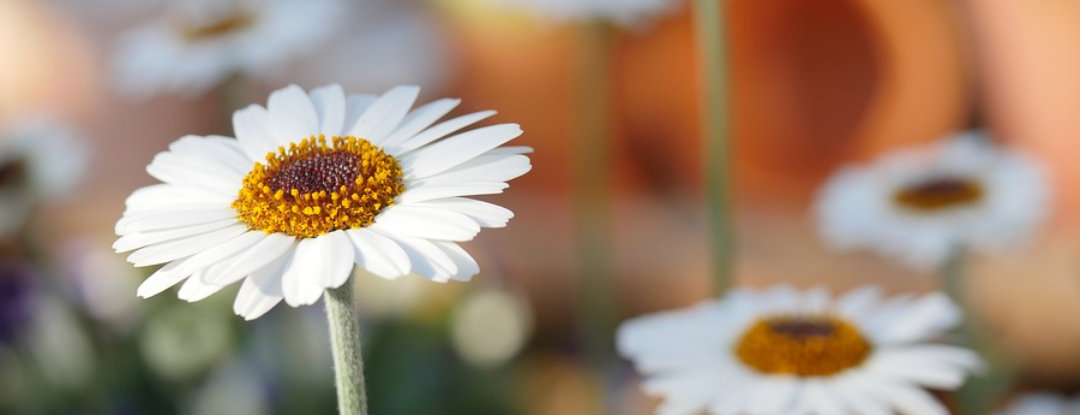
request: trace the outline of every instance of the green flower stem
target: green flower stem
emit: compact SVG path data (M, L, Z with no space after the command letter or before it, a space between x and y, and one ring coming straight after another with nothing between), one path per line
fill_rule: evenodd
M613 333L614 329L614 305L611 262L610 217L611 198L610 123L610 47L612 32L607 24L600 22L588 22L579 26L576 132L574 159L574 166L577 267L579 285L578 308L583 320L582 336L585 355L594 371L603 380L614 365ZM599 396L607 396L605 387Z
M988 413L998 397L1008 390L1012 382L1014 373L1011 367L983 337L981 325L970 304L970 300L966 295L965 250L958 248L949 257L941 272L948 295L962 308L963 316L959 330L959 345L973 349L983 357L987 365L985 371L979 376L973 377L956 392L958 414L977 415Z
M325 296L326 309L329 325L338 399L339 415L367 415L367 400L358 319L353 296L353 280L351 279L338 288L328 290Z
M704 87L702 126L705 140L706 192L712 264L715 279L713 288L716 295L720 296L732 286L734 277L734 233L732 217L732 201L730 185L731 166L727 91L726 87L727 77L725 61L726 50L723 6L724 0L693 0L693 9L698 50L701 63L700 69Z

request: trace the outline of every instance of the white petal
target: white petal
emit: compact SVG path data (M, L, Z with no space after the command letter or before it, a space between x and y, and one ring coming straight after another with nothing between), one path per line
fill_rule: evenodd
M245 108L236 111L233 115L233 129L246 155L253 161L262 161L268 153L276 151L279 145L271 131L270 116L268 111L260 105L253 104Z
M784 414L786 408L792 405L797 392L798 383L794 377L788 376L768 376L758 382L754 387L747 391L746 400L746 412L753 414Z
M320 129L319 122L314 106L306 93L299 87L295 85L290 85L284 88L274 91L269 98L268 103L271 131L277 145L282 146L302 140L318 133Z
M129 212L145 211L163 207L172 207L180 205L204 205L222 207L227 207L236 199L236 195L227 195L197 188L179 186L168 184L156 184L137 189L126 199L125 203Z
M319 132L328 136L337 136L342 135L345 120L346 106L346 100L344 92L340 84L332 84L315 89L310 92L310 99L320 121L320 127Z
M403 172L407 178L424 178L444 171L467 161L501 145L521 135L523 130L516 124L501 124L481 128L462 133L418 150L402 158L401 161Z
M408 256L402 248L392 240L376 232L362 228L360 229L351 229L346 231L356 250L355 255L356 265L380 277L387 279L394 279L408 274L413 270Z
M439 240L464 241L473 239L480 230L480 226L466 216L456 212L430 207L403 204L390 207L377 216L371 228L384 233Z
M227 166L211 158L201 158L189 155L170 152L163 152L156 155L146 170L150 175L166 183L181 186L192 187L226 195L236 195L241 188L244 175L231 166Z
M376 145L381 146L384 139L397 128L409 111L419 94L419 86L398 86L380 96L349 130L349 135L359 138L364 138Z
M317 238L320 239L325 239L325 246L321 248L324 252L326 258L322 264L324 273L328 278L329 283L325 288L336 288L341 286L346 283L351 275L355 265L355 252L353 244L344 230L338 230Z
M172 272L175 268L182 265L183 260L178 260L165 265L141 283L136 292L137 296L144 298L148 298L158 294L171 287L188 277L188 275L179 274Z
M282 282L284 267L292 256L291 248L288 252L279 256L264 266L253 272L251 276L244 281L234 303L234 312L249 321L261 316L278 304L283 299Z
M831 392L827 387L823 385L821 380L815 379L809 379L805 381L803 393L803 399L805 410L797 413L800 414L830 414L845 415L850 413L841 402ZM860 415L870 415L855 411Z
M532 147L526 146L502 146L494 149L484 154L487 155L519 155L533 153L534 151Z
M294 237L278 233L271 233L250 248L232 258L221 262L209 268L204 276L204 282L219 285L228 285L241 279L281 257L290 255L297 242Z
M354 261L352 245L340 230L320 237L301 240L290 262L286 265L283 280L283 290L286 302L291 306L308 305L317 302L327 288L335 288L333 284L347 281Z
M213 207L192 207L182 206L178 208L163 208L145 212L125 215L116 225L117 234L124 235L132 233L158 231L178 227L195 226L230 219L236 219L236 212L229 208Z
M440 282L448 281L459 271L453 259L449 258L445 252L437 247L431 242L424 239L399 235L380 233L384 236L388 237L398 244L406 253L411 263L412 273Z
M365 94L363 95L352 94L347 96L346 105L346 110L343 131L346 136L350 131L360 118L371 106L378 98L377 96Z
M384 140L382 144L392 154L401 154L394 150L401 144L426 128L448 113L460 103L461 99L441 99L420 107L408 114L397 129Z
M465 215L482 227L493 228L498 228L505 227L509 220L514 217L513 212L503 207L490 203L473 199L457 197L437 199L411 204L415 206L429 206L453 211Z
M169 145L169 150L176 153L191 156L212 158L242 174L246 174L251 163L237 140L233 138L218 136L210 136L204 137L189 135L183 137Z
M400 156L417 149L459 130L496 114L496 111L480 111L451 119L434 126L409 139L396 148L392 154Z
M178 298L190 302L200 301L221 290L224 286L211 285L203 283L200 274L195 274L185 281L178 293Z
M466 196L497 194L501 193L510 185L502 182L487 182L483 183L469 183L428 185L415 188L407 188L406 191L399 195L396 200L402 204L409 204L444 198Z
M442 173L418 180L419 183L428 184L445 184L483 182L505 182L521 176L531 170L530 160L527 156L519 155L506 155L488 156L484 155L473 159Z
M928 339L950 329L959 323L961 316L961 312L958 306L942 293L935 292L925 295L907 306L902 313L898 313L896 318L890 319L888 326L881 329L879 337L875 340L884 343L897 343L910 342Z
M904 385L899 385L879 380L874 380L872 377L866 381L861 383L861 387L878 397L886 401L902 415L948 415L949 413L945 407L927 392L920 388Z
M226 259L234 256L247 250L267 237L262 231L249 231L217 246L212 249L205 250L196 254L185 260L183 265L176 268L174 272L184 275L190 275L201 271ZM225 285L223 284L212 284L215 285Z
M480 268L476 261L462 248L457 244L453 242L443 241L433 241L431 242L441 249L447 256L453 260L458 269L452 278L461 281L467 281L480 272Z
M214 248L234 238L247 231L246 225L238 224L225 228L191 237L171 241L142 248L129 255L127 259L137 267L159 264L194 255L203 251Z
M165 242L171 240L205 233L224 228L238 223L238 219L228 219L191 226L173 228L152 232L130 233L124 235L115 242L112 247L118 253L126 252L135 249L154 244Z

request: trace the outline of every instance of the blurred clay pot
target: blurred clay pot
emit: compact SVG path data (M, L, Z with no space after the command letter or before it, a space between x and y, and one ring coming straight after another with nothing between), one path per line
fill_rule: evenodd
M29 115L44 111L72 116L84 110L89 104L96 75L89 46L73 24L46 6L45 2L21 0L8 0L0 2L0 63L0 121Z
M1047 162L1052 178L1055 182L1059 213L1076 229L1080 222L1074 213L1080 208L1080 163L1076 163L1076 155L1080 153L1080 120L1076 113L1080 105L1080 51L1077 41L1080 37L1080 1L1047 1L969 0L964 3L970 18L978 59L979 75L983 82L988 124L1005 140L1031 151Z
M803 202L841 160L863 159L890 148L932 140L963 126L968 116L967 73L955 17L947 2L924 0L898 2L887 0L780 0L766 1L728 0L730 82L738 182L741 195ZM647 36L628 36L620 54L620 100L627 137L650 156L673 160L665 165L684 181L701 175L698 96L700 85L689 15L661 25Z

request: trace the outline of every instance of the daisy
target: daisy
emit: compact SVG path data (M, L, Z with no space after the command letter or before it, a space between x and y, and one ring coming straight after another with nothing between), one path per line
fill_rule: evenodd
M169 3L170 8L159 18L122 36L113 62L118 85L123 92L138 98L164 92L179 93L188 96L198 96L234 73L259 77L272 76L281 64L300 55L325 40L341 25L342 0L197 0Z
M827 242L835 248L845 250L864 248L892 257L919 268L929 268L943 264L956 248L961 246L983 251L999 251L1029 240L1049 212L1049 190L1042 171L1037 164L1023 155L995 147L981 133L971 132L953 136L936 145L891 153L866 166L851 166L841 169L822 187L814 208L821 231Z
M947 410L923 388L954 389L962 385L967 374L982 364L974 352L956 347L927 343L960 322L961 311L942 294L934 293L920 297L904 296L884 301L876 288L863 288L848 293L833 301L823 288L800 293L790 287L778 287L759 292L737 289L728 292L727 298L686 309L637 318L623 324L618 330L618 348L646 377L643 386L647 393L666 398L658 413L665 415L694 415L706 412L711 415L826 414L880 415L897 413L911 415L948 414Z
M127 259L138 267L165 264L139 287L138 296L149 297L183 281L178 296L189 301L200 300L235 282L243 281L234 305L235 312L249 320L259 317L283 300L292 307L316 303L325 290L343 285L356 265L382 278L393 279L412 273L437 281L468 280L479 271L477 264L457 243L471 240L484 227L503 227L513 215L509 210L468 196L502 193L508 182L531 169L527 147L499 147L522 134L518 124L488 126L446 137L495 113L491 111L473 113L434 124L461 101L454 99L440 99L409 112L420 90L412 86L395 87L381 96L345 95L339 85L324 86L308 93L294 85L272 92L266 108L255 104L234 113L233 123L237 138L185 136L156 156L146 171L164 183L141 188L128 198L126 211L116 226L118 252L134 251Z
M595 20L610 21L623 26L636 26L655 17L673 13L680 5L680 1L676 0L498 0L507 6L520 8L535 14L558 21L577 20Z
M61 198L76 186L87 165L89 152L88 147L70 127L48 115L38 115L0 126L0 236L8 235L22 225L36 203L41 200Z
M996 415L1080 415L1080 398L1074 398L1070 399L1057 395L1042 393L1035 393L1023 395L1013 400L1009 407L1002 411L996 412Z

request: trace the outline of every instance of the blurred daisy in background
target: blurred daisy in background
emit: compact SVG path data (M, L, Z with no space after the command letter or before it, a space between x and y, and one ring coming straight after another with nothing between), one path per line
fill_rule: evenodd
M759 291L732 289L724 299L689 308L637 318L624 323L618 330L618 348L646 378L642 384L647 393L664 397L659 413L664 415L725 414L884 414L895 413L917 415L949 413L925 388L948 390L959 388L970 373L982 365L977 353L961 348L929 342L960 323L961 310L942 294L932 293L917 298L909 295L883 300L875 288L858 289L832 300L824 288L799 292L788 286Z
M123 35L113 60L116 83L122 91L133 97L142 98L162 92L176 93L190 97L200 95L234 74L264 78L274 76L284 62L310 53L312 48L329 39L343 24L344 3L340 0L311 0L299 2L288 0L198 0L169 3L170 8L156 19Z
M355 0L348 3L344 12L349 16L349 24L327 41L314 45L310 55L319 57L318 65L306 60L297 59L286 62L280 78L303 85L320 85L332 82L339 83L347 90L381 91L403 84L416 84L429 92L444 90L456 75L458 66L454 48L449 39L452 34L430 10L417 3L397 0Z
M530 171L529 147L499 147L523 133L517 124L499 124L450 135L495 114L489 110L435 123L459 104L459 99L440 99L410 112L420 88L409 86L395 87L381 96L345 95L340 85L330 85L307 92L294 85L272 92L267 107L252 105L234 113L233 122L237 138L185 136L156 156L146 171L165 183L141 188L127 199L127 209L116 226L118 252L134 251L127 259L137 266L166 264L139 287L138 294L147 298L183 281L179 297L196 302L235 282L243 281L233 310L248 319L257 318L283 300L293 307L316 303L326 289L338 287L348 281L354 266L391 280L412 273L437 281L468 280L479 271L478 264L457 242L469 241L484 227L504 227L513 215L509 210L467 196L502 193L509 181Z
M544 18L560 21L590 20L609 21L624 26L633 27L643 24L660 16L671 14L678 10L681 5L681 0L490 0L497 1L508 7L519 8Z
M38 201L63 197L77 185L87 167L89 156L88 146L68 126L49 116L40 115L14 121L0 127L0 237L9 234L22 226L31 209Z
M1074 398L1068 398L1058 395L1043 393L1034 393L1022 395L1012 400L1011 404L1003 410L994 413L996 415L1076 415L1080 414L1080 399Z
M994 146L982 133L970 132L949 137L942 142L928 147L904 150L888 154L868 165L844 167L821 188L814 207L821 231L827 243L838 250L869 249L919 268L930 268L943 264L957 248L962 247L983 251L999 251L1029 241L1049 213L1050 189L1041 167L1024 155Z

